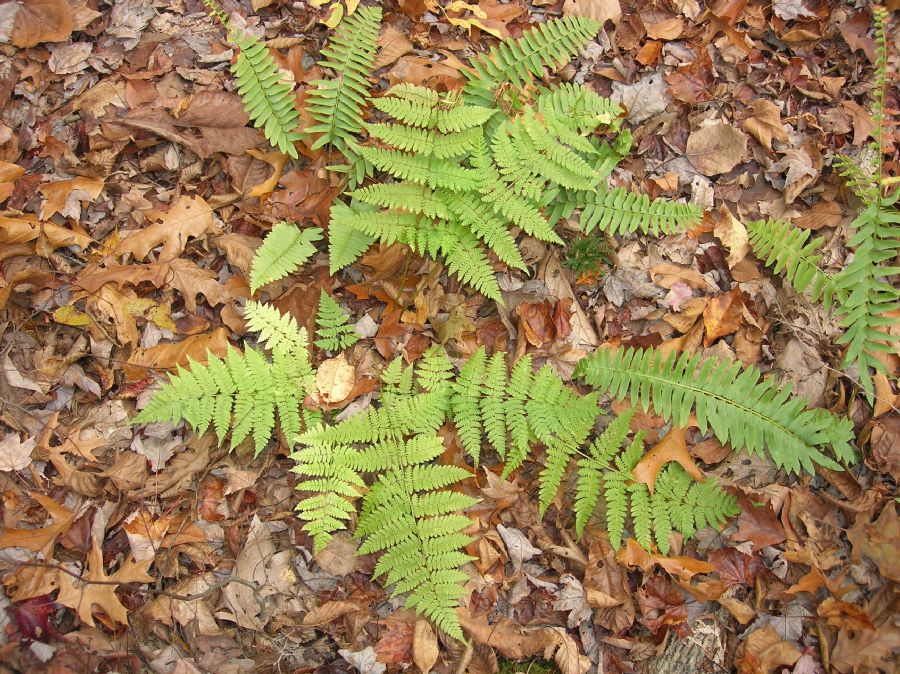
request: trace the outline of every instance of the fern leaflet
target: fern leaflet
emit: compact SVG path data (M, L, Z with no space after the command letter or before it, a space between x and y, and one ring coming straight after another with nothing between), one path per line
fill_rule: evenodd
M254 255L251 268L250 289L254 293L260 288L294 272L317 252L313 243L322 239L322 229L314 227L301 230L296 224L283 221L275 224Z
M316 331L318 339L313 343L320 348L329 351L339 351L350 347L360 339L360 335L354 331L353 326L349 325L348 318L336 301L322 288L320 298L319 307L315 321L318 327Z

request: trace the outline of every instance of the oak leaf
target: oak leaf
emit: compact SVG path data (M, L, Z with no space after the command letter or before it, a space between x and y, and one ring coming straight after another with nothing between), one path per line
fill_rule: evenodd
M151 371L173 369L178 365L187 366L189 358L201 363L206 363L209 351L222 358L226 355L229 345L226 328L220 327L209 334L204 333L190 336L179 342L159 344L153 347L135 350L124 367L125 376L130 381L136 381L146 378Z
M632 470L632 474L637 481L646 484L651 495L654 491L655 480L659 472L666 463L673 462L678 462L692 478L699 482L704 481L704 475L692 458L686 444L686 429L674 427L670 430L659 443L654 446L638 463Z
M45 197L45 201L41 209L40 218L45 221L57 213L61 213L65 217L80 218L80 202L97 200L105 184L102 179L79 176L73 179L56 181L42 184L39 189Z
M34 216L25 214L12 217L6 216L0 216L0 244L8 245L25 243L41 238L53 249L74 245L78 245L83 251L93 242L92 238L82 232L75 231L55 224L51 222L43 222Z
M168 211L153 211L147 215L147 219L155 222L125 238L113 252L113 256L133 255L136 260L145 260L151 251L158 246L163 245L157 260L164 262L171 262L183 252L190 238L195 238L212 233L218 233L211 206L201 197L182 196Z
M59 577L59 593L56 602L75 610L83 623L94 627L93 611L95 606L102 610L111 620L124 625L128 625L127 610L115 594L116 584L153 582L154 578L146 573L152 560L135 563L132 559L127 560L119 570L110 576L106 574L103 564L103 554L95 539L87 561L87 571L80 580L62 572Z
M754 101L752 116L746 119L743 124L744 129L758 140L760 144L768 150L772 151L772 138L784 143L788 142L789 138L783 127L780 115L781 111L779 107L771 101L763 98L759 98Z
M50 498L39 493L32 493L31 497L41 505L49 514L53 522L47 526L31 529L17 529L7 528L0 536L0 548L15 547L23 547L35 552L44 550L45 558L50 558L57 538L68 530L75 518L75 512L71 511Z

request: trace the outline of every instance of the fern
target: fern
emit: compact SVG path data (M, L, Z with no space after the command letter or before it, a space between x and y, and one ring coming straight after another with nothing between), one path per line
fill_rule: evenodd
M248 347L242 353L230 348L224 360L208 352L206 366L189 359L189 369L178 367L177 371L134 419L133 423L141 423L184 420L200 435L212 426L219 441L223 442L230 430L232 447L236 446L248 436L252 435L257 455L261 452L271 437L277 414L283 434L291 441L306 424L317 422L317 416L303 408L303 402L308 392L315 388L315 375L309 360L305 330L298 328L293 318L281 315L275 308L250 301L244 311L248 321L248 330L258 332L272 354L270 362L261 351Z
M318 328L316 332L318 339L314 342L319 348L333 352L345 349L356 343L361 338L348 323L348 317L342 310L339 304L322 289L321 293L319 307L316 318Z
M299 158L294 143L303 136L296 131L299 124L299 113L295 107L292 86L283 80L277 64L264 43L239 31L230 31L230 41L241 51L231 69L237 80L237 89L249 117L257 128L262 128L265 136L272 145L293 158Z
M875 140L868 149L876 159L873 174L869 175L853 165L849 158L838 158L839 171L848 179L865 207L850 225L856 232L846 244L853 250L853 258L835 278L836 289L843 294L840 304L840 323L846 331L837 341L848 346L843 360L846 366L854 364L859 368L860 383L870 401L874 399L874 387L871 371L886 372L886 368L879 355L895 350L898 337L884 329L896 322L889 314L900 310L900 291L892 282L900 270L896 263L900 248L900 211L897 207L900 188L887 195L883 195L883 130L885 122L884 100L887 81L887 38L885 28L886 10L880 7L874 9L876 47L875 82L872 116L875 123Z
M358 554L382 553L373 575L383 576L395 595L408 594L406 605L428 618L449 635L464 639L455 611L468 576L458 568L472 559L461 550L472 538L462 533L471 520L455 513L468 508L477 500L447 488L471 475L465 468L432 464L443 452L443 444L437 431L449 410L451 367L440 349L429 350L418 368L404 368L398 358L382 374L383 386L381 404L331 427L315 427L300 437L301 448L295 453L296 471L309 478L299 484L298 489L313 494L300 500L297 509L318 550L322 549L335 531L345 528L356 509L352 502L366 486L365 474L372 473L376 475L363 500L355 536L364 539Z
M852 422L819 409L806 410L802 399L790 398L790 386L779 389L771 379L762 379L760 371L753 367L742 369L738 363L728 363L712 358L702 361L700 356L670 354L666 356L652 349L643 350L625 349L614 351L601 349L579 362L574 375L584 378L586 382L619 399L627 396L646 411L652 403L654 412L678 426L686 425L693 409L697 425L704 432L710 427L721 442L760 453L766 448L777 466L796 472L802 468L814 473L814 464L841 471L841 466L822 451L829 444L839 460L850 461L855 455L849 443L853 436Z
M251 269L250 288L253 293L263 286L280 279L294 272L317 252L313 243L322 239L322 229L314 227L301 230L296 224L282 221L273 226L254 256Z
M307 108L317 124L304 129L308 133L319 134L311 149L317 149L330 144L343 153L351 148L355 137L362 129L362 111L370 98L366 79L371 71L378 45L378 35L382 13L380 7L363 7L342 22L333 35L329 45L321 52L325 58L319 65L332 69L335 75L333 79L315 80L306 100Z
M678 203L659 198L655 199L620 188L609 189L601 187L594 191L584 191L558 190L551 221L555 221L571 217L578 207L582 209L579 221L580 229L587 234L597 229L613 235L632 233L638 231L656 236L673 234L684 231L700 223L702 219L702 209L696 205Z
M814 253L822 246L823 240L820 236L809 241L811 231L792 227L788 221L749 221L746 226L748 231L750 244L754 254L772 268L774 273L784 273L788 281L797 292L809 291L811 298L815 301L822 301L827 308L831 305L836 293L834 279L819 268L821 256Z
M546 68L555 68L581 51L596 34L601 26L595 21L580 17L568 16L541 24L528 31L519 39L501 43L472 61L473 72L467 73L467 82L463 94L467 103L490 108L494 106L495 96L504 84L510 83L519 88L523 88L535 77L542 78Z

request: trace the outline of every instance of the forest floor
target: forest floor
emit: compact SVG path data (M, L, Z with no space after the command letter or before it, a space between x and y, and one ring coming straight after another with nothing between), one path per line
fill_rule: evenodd
M366 406L383 363L399 355L412 363L434 343L463 359L483 345L552 364L567 382L578 359L603 344L653 346L740 361L792 386L808 403L852 418L861 461L849 471L793 475L690 429L679 441L704 473L736 493L742 512L719 531L708 529L656 559L629 546L615 554L598 517L579 541L572 537L572 515L563 496L539 517L534 463L503 480L492 462L473 471L468 490L482 501L471 513L474 557L461 611L470 644L441 638L372 579L373 556L355 557L356 541L341 535L317 555L292 510L298 499L289 448L279 439L257 458L248 444L230 452L180 426L128 423L167 369L242 342L250 262L265 233L280 219L327 228L330 204L341 188L324 155L304 147L300 160L287 160L250 127L236 94L224 32L199 0L24 0L0 5L0 473L0 671L188 673L406 671L494 673L499 661L548 657L563 674L679 671L771 673L893 672L900 641L900 534L894 488L900 471L900 400L891 379L880 375L874 406L867 402L844 371L835 317L789 288L749 252L745 221L761 218L788 220L823 237L823 266L834 272L846 264L848 225L860 206L831 165L835 152L857 156L872 139L873 18L865 3L815 0L666 0L472 0L478 11L438 0L386 1L375 87L407 82L458 90L466 58L547 18L574 12L606 20L595 42L551 79L582 82L622 103L635 144L612 180L642 193L696 202L707 211L703 226L685 236L618 236L593 268L574 265L589 244L571 228L561 249L522 236L520 246L532 273L503 275L504 305L484 299L401 245L373 247L352 267L330 277L325 247L305 269L256 293L310 329L323 287L342 303L364 337L347 354L357 386L335 408ZM302 92L324 72L315 64L330 31L318 21L330 11L302 1L228 0L223 9L267 40ZM661 418L637 415L652 446L669 431ZM885 167L896 176L900 144L892 144ZM900 108L892 86L885 107Z

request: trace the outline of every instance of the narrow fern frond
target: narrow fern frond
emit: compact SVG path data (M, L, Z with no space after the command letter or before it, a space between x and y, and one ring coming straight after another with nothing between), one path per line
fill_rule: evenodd
M462 93L467 103L493 108L495 95L503 84L509 82L519 88L524 88L534 77L543 78L546 68L555 68L581 51L596 34L600 27L598 22L581 17L567 16L560 19L548 21L529 30L520 39L502 42L471 62L474 71L467 73L468 81Z
M322 240L322 228L312 227L301 230L296 224L283 221L274 225L256 252L252 261L250 284L251 292L255 293L260 288L294 272L316 253L314 242Z
M379 170L387 172L398 179L411 181L434 189L440 187L455 191L472 191L478 186L471 171L449 160L440 160L430 157L372 147L363 147L361 151L362 156Z
M583 233L588 234L598 229L611 235L632 233L638 231L656 236L680 233L700 223L702 219L702 208L693 204L682 204L659 198L651 200L648 196L631 192L622 188L608 189L602 186L592 192L562 190L558 196L563 205L550 220L555 221L560 217L568 217L578 208L583 209L578 222Z
M801 398L790 398L790 386L779 389L772 379L762 379L760 371L753 367L742 369L738 363L728 363L712 358L703 361L700 356L672 353L667 356L652 349L638 350L628 348L615 350L601 349L579 362L574 373L591 385L617 399L627 397L647 411L652 403L654 413L679 426L686 425L693 409L697 425L704 432L710 427L721 442L756 453L767 450L777 466L797 473L801 468L813 473L815 463L834 470L842 470L841 465L824 453L825 446L830 445L839 460L852 460L855 455L850 443L853 437L852 422L820 410L808 410Z
M522 464L528 453L530 432L525 409L525 402L533 388L532 357L527 355L518 360L513 368L509 378L508 395L504 408L506 425L509 432L510 441L506 464L502 474L504 480Z
M323 350L335 352L343 350L350 347L359 340L360 336L349 323L348 315L344 313L339 304L322 288L318 310L315 321L318 327L316 331L317 339L314 344Z
M262 129L267 140L275 147L295 159L299 156L294 143L303 137L297 130L299 123L299 112L294 106L295 101L291 85L283 81L277 64L264 43L239 31L232 31L229 36L230 40L240 51L232 69L237 81L237 89L249 117L256 127Z
M783 273L790 284L797 292L802 293L808 290L813 301L822 301L826 308L831 306L836 290L833 278L820 269L821 255L816 254L823 244L823 237L817 237L810 241L810 230L795 228L788 222L784 221L759 220L746 223L750 245L755 255L764 261L777 274Z
M349 196L362 202L394 210L400 210L433 218L446 219L450 218L450 211L444 198L425 186L412 183L403 183L378 184L369 186L350 192Z
M244 312L244 316L247 322L246 331L258 333L258 338L270 351L282 353L299 359L298 367L303 368L308 365L308 336L305 328L299 327L291 314L283 314L274 306L251 301L247 302Z
M319 134L311 149L316 149L330 145L342 152L346 151L362 128L362 111L369 101L369 88L366 80L371 71L378 46L378 36L382 15L381 7L363 7L342 21L332 36L329 44L322 52L324 59L318 65L334 70L334 78L314 81L306 99L306 108L317 123L305 129L307 133Z
M372 207L364 204L357 204L350 206L336 198L331 207L328 231L329 261L329 273L334 276L341 269L348 266L357 260L361 254L367 250L376 239L353 225L353 221L359 214L373 211Z
M545 119L557 118L567 120L569 126L573 126L581 133L590 133L599 126L613 127L624 112L620 106L607 98L600 96L583 84L562 83L552 89L542 89L537 98L537 107Z

